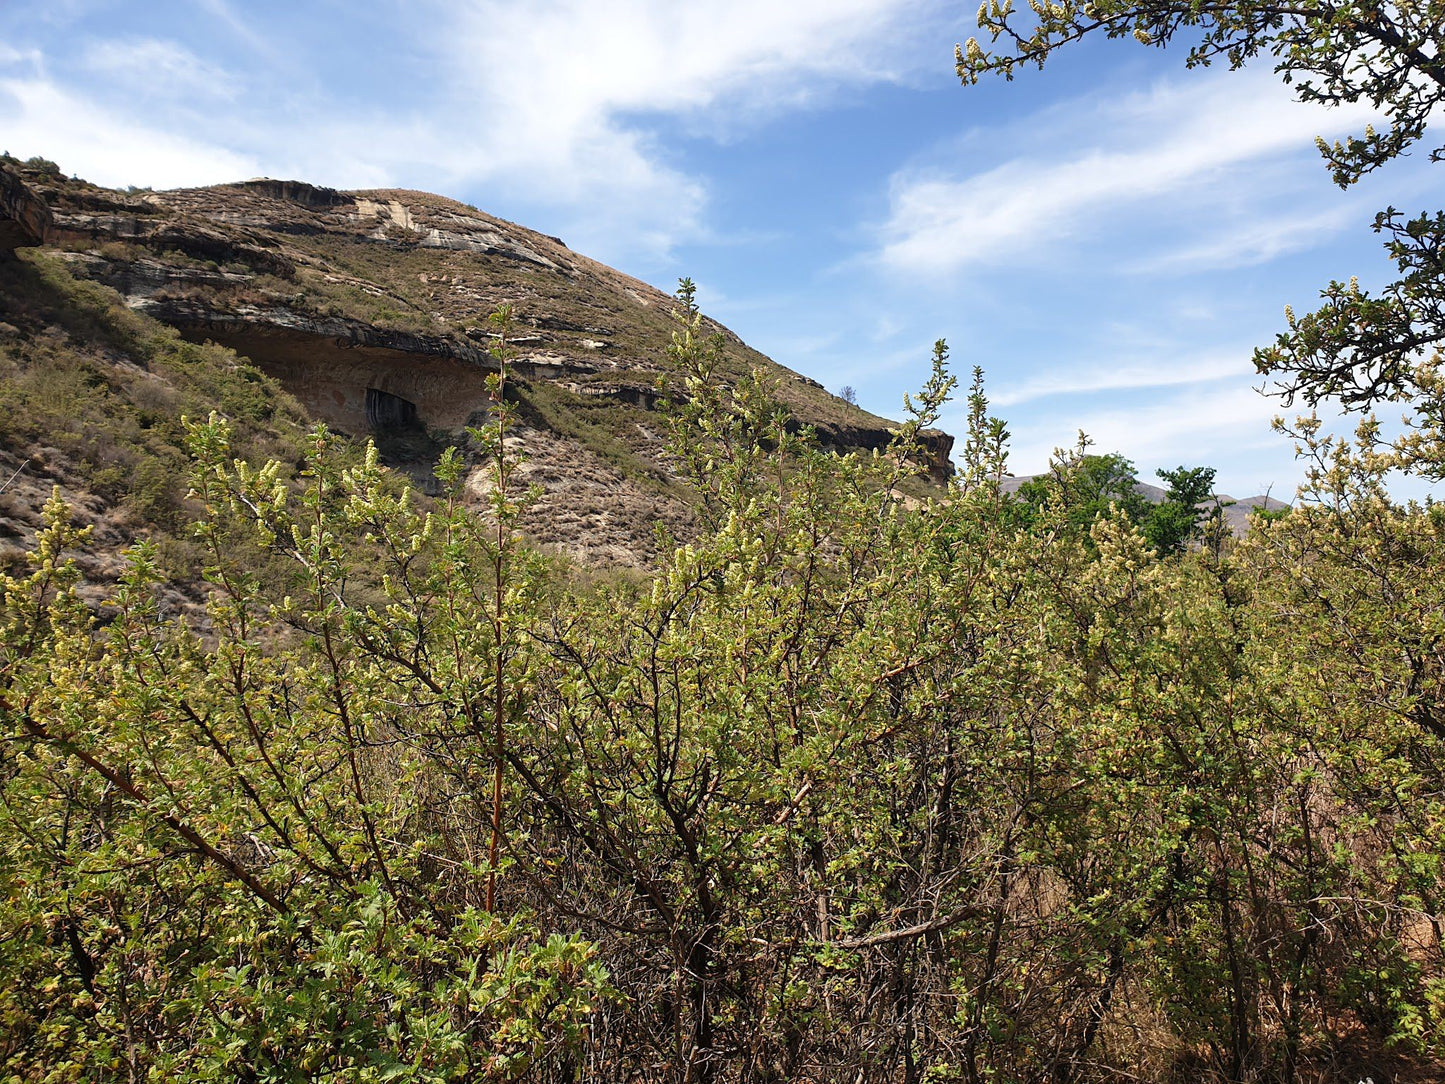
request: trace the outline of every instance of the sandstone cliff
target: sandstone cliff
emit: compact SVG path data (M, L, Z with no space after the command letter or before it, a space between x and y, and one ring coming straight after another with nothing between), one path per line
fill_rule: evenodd
M50 228L50 216L48 207L15 172L0 167L0 252L44 243Z

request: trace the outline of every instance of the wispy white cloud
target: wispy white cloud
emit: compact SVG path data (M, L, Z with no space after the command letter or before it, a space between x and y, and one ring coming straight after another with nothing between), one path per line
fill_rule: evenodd
M1191 358L1164 356L1146 361L1136 361L1104 366L1094 364L1056 368L1035 375L1017 384L1004 383L999 391L990 395L992 405L1006 407L1053 396L1089 394L1206 383L1224 380L1248 380L1254 371L1249 362L1248 349Z
M1352 200L1334 208L1283 217L1266 212L1232 225L1227 232L1150 255L1124 269L1139 274L1167 273L1172 274L1240 268L1265 263L1280 256L1314 247L1325 237L1368 220L1364 201Z
M260 172L257 159L206 141L188 138L132 118L122 111L107 108L87 97L71 94L46 79L0 78L0 142L17 154L39 154L58 162L64 170L105 185L143 184L181 186L216 183L252 176Z
M1169 216L1177 221L1180 207L1196 210L1202 201L1221 206L1250 184L1252 170L1286 155L1313 154L1314 138L1357 129L1374 117L1364 104L1328 110L1296 103L1268 72L1232 72L1175 79L1107 106L1091 98L1041 116L1025 129L1036 133L1035 145L1055 149L1054 153L1026 152L974 173L958 162L905 169L892 177L889 214L875 255L888 269L929 276L1055 254L1073 239L1119 228L1147 207L1167 202ZM1275 246L1299 242L1303 234L1276 237ZM1212 255L1201 250L1196 262Z
M197 6L208 14L223 27L228 36L243 43L254 53L272 63L285 63L289 60L283 41L259 31L254 26L254 18L249 20L238 13L229 0L197 0Z
M1102 452L1120 451L1139 464L1218 464L1224 455L1235 456L1250 448L1279 447L1285 442L1270 430L1270 422L1281 410L1278 400L1262 394L1246 383L1221 387L1084 411L1070 417L1070 429L1060 432L1056 415L1013 426L1010 466L1014 473L1029 474L1043 472L1056 447L1071 445L1077 431L1083 431Z
M155 98L233 98L241 85L231 73L202 59L177 42L142 37L90 42L79 60L83 67L110 85L126 89L127 94Z
M931 6L923 0L737 0L678 4L665 0L620 0L603 6L586 0L547 0L537 3L486 3L474 5L459 25L459 57L490 95L513 106L523 116L556 133L584 122L625 113L679 112L706 109L726 100L730 109L790 110L815 97L827 85L896 80L915 60L908 57L904 18Z
M902 28L931 3L927 0L745 0L680 4L664 0L619 0L602 6L588 0L552 0L528 4L479 3L458 19L446 48L454 78L475 93L477 118L466 154L450 153L452 168L541 194L563 204L603 202L641 223L643 239L657 246L698 231L707 197L706 182L677 168L669 148L653 134L652 119L683 117L695 131L758 121L820 102L838 88L898 80L917 59Z
M42 54L37 50L32 49L22 50L0 41L0 65L11 66L24 66L33 69L38 68L42 59Z

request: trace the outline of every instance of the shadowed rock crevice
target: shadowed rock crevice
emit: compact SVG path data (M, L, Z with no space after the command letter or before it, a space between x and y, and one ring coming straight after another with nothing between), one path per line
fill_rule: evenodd
M375 433L416 427L419 423L416 405L408 400L376 388L368 387L365 392L365 414L368 425Z
M486 402L485 378L489 359L407 348L426 345L405 336L356 334L357 326L321 327L239 318L234 314L196 314L182 324L173 310L165 310L184 338L199 342L212 340L247 357L268 374L276 378L317 417L333 428L360 437L376 429L368 399L375 393L409 404L412 423L459 434Z

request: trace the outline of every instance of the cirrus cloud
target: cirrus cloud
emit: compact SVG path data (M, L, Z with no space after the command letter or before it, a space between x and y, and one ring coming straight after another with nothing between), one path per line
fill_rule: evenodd
M1256 172L1287 156L1315 155L1314 138L1356 130L1375 119L1375 112L1363 104L1328 110L1295 102L1268 72L1221 72L1158 83L1150 92L1103 104L1092 98L1075 101L1016 127L1031 134L1030 147L1000 163L971 171L971 162L954 160L905 168L891 178L888 218L880 230L875 258L889 270L924 276L1052 258L1076 240L1128 227L1148 210L1172 220L1203 203L1228 207L1236 191L1249 190ZM1221 253L1198 245L1185 262L1222 264ZM1309 217L1313 227L1337 227L1345 221L1337 210ZM1273 254L1305 237L1302 226L1292 237L1276 234Z

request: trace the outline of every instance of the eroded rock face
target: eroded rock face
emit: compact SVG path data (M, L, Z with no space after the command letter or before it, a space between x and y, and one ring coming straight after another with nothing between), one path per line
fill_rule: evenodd
M886 450L893 440L894 432L891 428L874 426L869 427L824 425L817 427L819 438L824 445L844 452L858 450ZM931 481L941 485L953 476L954 470L950 456L954 441L953 435L935 429L925 429L918 434L924 466Z
M369 389L404 399L416 408L415 420L426 427L458 433L487 405L485 374L494 365L483 351L441 339L389 331L337 317L312 317L287 310L240 307L234 311L214 310L193 302L145 299L135 307L177 328L185 337L197 341L212 340L256 361L269 374L277 378L320 420L343 432L362 436L377 429L366 410Z
M0 164L0 252L22 247L33 247L44 244L51 227L51 216L48 206L35 194L18 174L6 166Z
M153 295L134 297L132 306L176 328L192 341L214 341L254 360L279 380L321 420L346 433L363 434L378 428L365 403L372 390L404 399L415 407L415 423L455 434L477 422L489 403L484 378L497 367L488 351L469 342L384 329L341 317L316 316L281 308L239 307L232 311L214 309L194 301L159 299ZM510 365L515 376L528 380L556 381L596 373L596 366L557 355L518 356ZM113 270L107 280L118 288L128 281ZM619 388L613 393L628 400L632 389ZM149 278L140 288L147 289L157 281Z
M352 206L356 202L352 196L334 189L293 180L276 180L269 178L258 178L238 183L232 187L249 190L272 199L289 201L312 209L327 209Z

